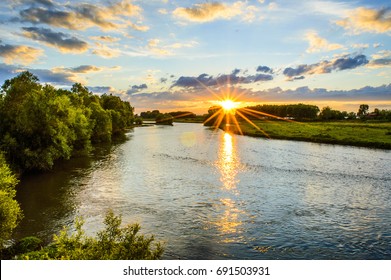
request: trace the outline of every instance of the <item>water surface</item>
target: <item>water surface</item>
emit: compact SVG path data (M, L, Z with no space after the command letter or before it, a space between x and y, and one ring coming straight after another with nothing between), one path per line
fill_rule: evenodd
M102 221L108 208L121 215L124 223L141 223L143 233L154 235L166 244L164 259L391 259L391 151L290 141L270 140L235 135L209 129L199 124L176 124L172 126L156 126L137 128L128 133L128 141L109 147L99 147L91 157L74 159L58 165L53 172L26 177L18 187L18 197L25 214L25 218L16 236L36 234L47 240L65 225L72 225L75 216L84 216L86 232L93 234L102 228Z

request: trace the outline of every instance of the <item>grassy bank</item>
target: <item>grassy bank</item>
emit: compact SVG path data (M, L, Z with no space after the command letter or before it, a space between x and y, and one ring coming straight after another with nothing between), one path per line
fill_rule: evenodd
M352 121L330 122L305 122L301 123L297 122L273 121L253 121L265 134L247 122L240 123L243 135L258 137L267 137L266 134L273 139L284 139L324 143L347 145L386 149L391 149L391 122L364 122ZM227 128L238 135L239 131L235 127L231 126Z

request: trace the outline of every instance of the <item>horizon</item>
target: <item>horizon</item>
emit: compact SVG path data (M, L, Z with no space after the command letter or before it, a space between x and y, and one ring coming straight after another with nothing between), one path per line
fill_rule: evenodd
M325 105L341 111L356 112L360 104L368 104L370 108L391 109L391 14L389 1L270 1L264 0L242 1L179 1L157 0L145 2L125 0L111 1L99 1L5 0L0 6L2 36L0 38L0 83L15 76L21 71L28 70L39 78L40 82L67 89L76 82L83 84L96 94L108 93L118 96L132 105L137 113L156 109L162 112L187 111L202 115L226 95L236 96L242 107L259 104L290 104L301 103L315 105L322 109Z

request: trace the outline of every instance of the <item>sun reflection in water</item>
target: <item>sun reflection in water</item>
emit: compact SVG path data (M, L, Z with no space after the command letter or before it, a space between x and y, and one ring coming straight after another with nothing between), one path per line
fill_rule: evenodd
M225 189L228 190L236 191L236 187L237 179L236 177L238 172L239 164L238 158L236 154L236 150L234 148L233 141L233 137L230 133L225 132L223 136L221 145L219 153L219 158L217 164L219 170L221 174L221 178L220 179Z
M245 213L237 207L237 199L239 195L239 192L237 188L237 183L240 181L236 178L240 169L240 162L237 154L233 136L229 133L225 132L221 138L221 146L220 146L218 159L216 165L221 174L220 179L222 185L221 190L224 197L219 200L218 209L220 213L218 221L214 222L221 234L226 236L224 240L226 242L231 242L236 239L240 238L239 231L241 224L242 226L241 215Z

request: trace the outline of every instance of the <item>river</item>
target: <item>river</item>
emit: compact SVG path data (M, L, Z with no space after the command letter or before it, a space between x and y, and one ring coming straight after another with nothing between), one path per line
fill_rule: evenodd
M155 126L136 128L127 134L127 140L115 145L98 147L91 156L73 159L56 165L55 169L51 172L26 176L18 186L17 198L21 203L25 217L16 233L16 237L35 235L48 240L64 226L72 227L75 216L82 216L85 221L85 229L88 234L93 234L102 229L104 216L108 208L121 215L124 223L140 223L144 234L154 234L157 239L165 244L164 259L391 259L391 151L342 146L279 140L271 140L235 135L205 127L200 124L183 124L177 123L173 126Z

